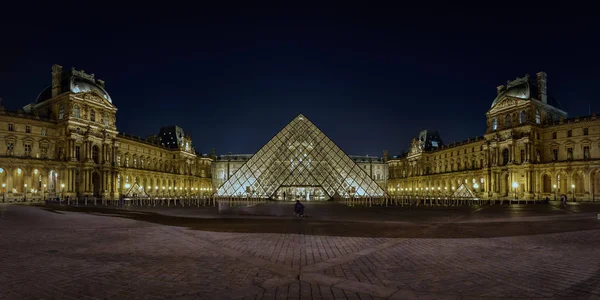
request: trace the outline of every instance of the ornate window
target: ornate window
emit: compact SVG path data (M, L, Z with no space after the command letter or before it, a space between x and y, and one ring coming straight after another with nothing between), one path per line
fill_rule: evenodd
M99 162L99 150L98 146L94 145L92 148L92 158L94 162L94 163L98 164Z
M64 104L60 104L59 109L58 119L61 120L64 118Z
M505 120L505 125L506 127L510 127L511 125L511 117L510 115L506 115Z
M14 124L10 123L8 125L8 131L14 131Z
M78 105L74 105L73 110L73 114L74 118L80 118L80 107Z
M535 114L535 120L536 124L541 124L541 117L540 110L538 109L536 109Z
M589 128L583 128L583 135L586 136L587 136L589 132L588 129Z
M502 165L507 165L509 161L509 152L508 148L505 148L502 152L503 162L502 160Z
M48 152L48 145L40 145L40 152L41 158L47 158Z
M583 158L586 160L590 158L589 156L590 150L589 152L590 148L589 146L584 146L583 149Z
M572 137L572 130L568 130L567 133L567 137Z
M572 160L573 158L573 148L571 147L569 148L567 148L567 158L568 160Z
M553 159L553 161L558 161L558 149L552 149Z
M30 126L26 126L26 133L31 133L31 127Z
M32 145L28 143L26 144L24 144L25 154L25 156L29 157L30 155L31 157Z
M7 154L8 156L13 155L14 149L14 143L12 142L7 142Z
M75 146L75 156L78 162L79 160L80 162L80 146Z
M525 123L527 118L525 110L522 110L520 113L520 124L524 124Z
M492 130L497 130L497 124L498 126L497 122L497 118L495 116L492 121Z
M41 130L41 134L42 136L46 136L47 134L46 128L42 128Z
M95 115L95 111L96 110L92 109L90 111L90 120L93 122L97 121L96 120Z

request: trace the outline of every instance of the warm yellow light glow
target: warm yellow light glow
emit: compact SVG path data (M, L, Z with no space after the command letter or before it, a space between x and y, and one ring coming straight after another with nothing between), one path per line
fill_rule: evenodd
M575 187L575 185L573 184L571 186L573 190Z
M38 174L38 170L36 169L34 169L34 174L38 175L36 174Z
M17 170L18 175L19 173L20 175L22 171L19 167Z
M24 187L27 188L27 184L24 184Z
M155 186L155 189L158 190L158 186Z
M553 188L556 189L557 185L555 184L554 183Z
M46 184L43 185L45 189L47 186Z
M64 188L65 186L64 182L62 185L61 183L61 187Z
M5 188L6 186L6 184L4 183L2 183L2 187Z

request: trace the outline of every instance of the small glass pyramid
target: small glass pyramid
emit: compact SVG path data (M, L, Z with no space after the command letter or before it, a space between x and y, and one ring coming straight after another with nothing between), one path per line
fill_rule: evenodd
M298 115L256 153L225 182L217 189L217 196L249 196L279 199L309 199L325 200L334 196L381 197L385 195L385 191L361 168L311 122L302 115Z

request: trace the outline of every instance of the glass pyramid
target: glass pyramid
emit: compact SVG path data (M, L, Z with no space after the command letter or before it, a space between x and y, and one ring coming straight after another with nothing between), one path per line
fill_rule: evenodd
M471 190L464 184L461 184L452 195L453 198L474 198L475 196Z
M310 121L302 115L298 115L257 152L225 182L217 190L217 196L250 196L279 199L290 199L291 194L300 196L304 199L318 199L325 200L334 196L381 197L385 195L385 191L362 169Z

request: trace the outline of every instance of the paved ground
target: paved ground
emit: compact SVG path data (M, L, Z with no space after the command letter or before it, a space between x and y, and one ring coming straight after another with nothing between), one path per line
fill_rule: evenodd
M600 299L600 221L595 218L600 206L571 206L565 209L543 205L445 209L399 208L350 208L334 204L307 205L308 218L299 220L290 217L291 205L263 205L249 209L238 209L229 215L220 215L215 208L194 208L117 210L102 208L49 208L13 205L0 207L0 299L496 299L517 298Z

